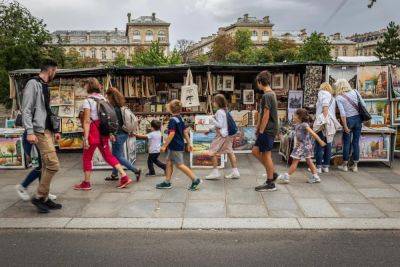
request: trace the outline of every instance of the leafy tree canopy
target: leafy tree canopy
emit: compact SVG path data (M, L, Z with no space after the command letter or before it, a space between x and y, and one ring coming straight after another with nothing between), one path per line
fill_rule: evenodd
M395 22L391 21L387 27L387 31L384 35L384 40L378 42L376 50L375 55L381 59L392 60L400 60L400 35L399 37L400 29L400 25L396 25Z
M299 59L302 61L331 61L332 59L330 55L331 47L331 46L328 39L324 36L317 33L318 32L313 32L310 36L306 38L303 45L300 48L299 55Z

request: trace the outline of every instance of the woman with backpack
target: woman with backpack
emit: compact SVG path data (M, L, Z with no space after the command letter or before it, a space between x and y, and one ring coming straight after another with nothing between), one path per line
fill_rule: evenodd
M84 181L72 187L76 190L91 190L91 186L92 160L95 150L98 149L107 163L118 170L121 176L118 188L123 189L133 181L128 177L123 168L116 158L112 155L109 143L111 134L115 129L116 119L116 115L112 106L107 102L105 98L100 92L100 84L96 78L90 78L83 82L83 87L87 90L88 96L85 100L82 106L83 110L83 115L82 119L83 123L84 138L83 149L83 161Z
M216 179L220 178L220 174L218 168L218 156L220 155L227 154L231 163L232 168L232 172L224 177L230 179L235 179L240 178L240 174L237 167L237 161L235 155L233 151L233 135L237 132L237 128L233 121L233 120L227 109L227 101L224 95L218 93L214 98L213 102L213 106L218 109L212 119L212 123L216 131L216 137L212 142L209 151L209 155L212 156L213 162L213 171L204 179ZM232 125L228 125L231 123Z
M111 87L106 93L107 98L110 104L113 106L118 119L118 128L117 132L115 136L115 140L112 144L112 154L117 158L119 162L129 170L131 170L136 176L136 180L139 181L141 174L141 170L136 168L130 161L125 158L124 153L125 144L129 136L127 129L124 124L123 115L127 115L125 114L131 111L125 107L126 100L124 96L120 93L118 89ZM118 180L118 170L115 168L113 168L111 175L104 180L109 181L113 181Z

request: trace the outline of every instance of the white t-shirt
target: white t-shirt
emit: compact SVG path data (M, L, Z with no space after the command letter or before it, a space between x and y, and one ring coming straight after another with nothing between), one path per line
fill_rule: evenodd
M214 126L219 129L222 136L223 137L229 136L228 135L228 130L227 117L226 113L224 109L219 109L215 114L212 119L211 121Z
M149 153L160 153L162 136L160 131L154 131L147 134L149 150Z
M90 109L90 118L94 121L98 120L99 119L97 109L97 104L95 100L91 98L101 99L105 100L105 97L100 94L94 93L90 95L85 99L82 105L82 109Z
M328 106L329 111L330 115L334 117L336 112L336 102L333 96L329 92L324 90L320 90L318 93L318 99L316 105L316 115L318 115L322 113L323 107Z

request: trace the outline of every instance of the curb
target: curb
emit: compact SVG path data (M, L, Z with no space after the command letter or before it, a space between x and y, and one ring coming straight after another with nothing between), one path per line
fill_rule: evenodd
M351 230L396 230L400 229L400 218L0 218L0 229L163 229L180 230L203 229L219 229L223 230L248 229L281 229L314 230L342 229Z

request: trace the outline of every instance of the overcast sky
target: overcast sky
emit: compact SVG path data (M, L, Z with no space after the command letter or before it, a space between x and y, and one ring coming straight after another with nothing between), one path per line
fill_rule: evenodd
M18 0L24 5L36 16L44 19L50 31L59 30L111 30L115 28L124 29L127 18L126 13L131 12L136 17L156 12L159 18L171 23L170 32L170 40L173 47L177 39L187 39L198 41L202 36L206 36L216 32L218 27L229 25L245 13L259 17L269 16L275 30L298 30L305 27L309 33L314 30L330 34L336 32L340 32L345 34L358 33L376 30L385 27L392 20L399 24L400 16L400 0L378 0L372 9L368 9L367 5L370 0L224 0ZM328 19L342 3L346 3L327 24Z

